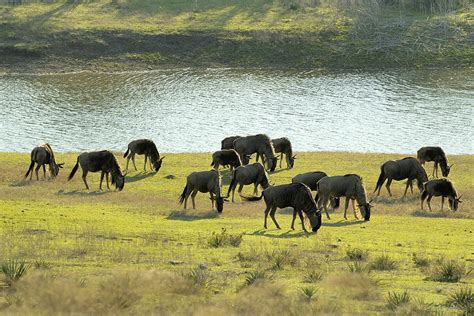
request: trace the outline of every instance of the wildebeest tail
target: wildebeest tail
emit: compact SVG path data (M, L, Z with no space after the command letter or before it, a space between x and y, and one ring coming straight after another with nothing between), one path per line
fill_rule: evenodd
M240 197L248 201L258 201L262 199L263 195L263 190L260 196L261 197L253 196L245 196L240 193L239 192Z
M188 188L187 184L184 188L184 189L182 193L179 198L179 204L182 204L184 202L187 189L188 189Z
M70 181L74 176L78 169L79 163L79 157L76 163L68 177L68 181Z
M31 172L32 172L35 162L32 160L30 164L29 169L28 168L27 172L24 177L27 178L30 173Z
M128 147L125 153L124 152L123 158L126 158L128 155L130 151L130 150Z
M382 186L384 181L385 181L385 174L383 168L383 164L381 167L381 172L377 181L377 182L374 192L376 192L378 188Z

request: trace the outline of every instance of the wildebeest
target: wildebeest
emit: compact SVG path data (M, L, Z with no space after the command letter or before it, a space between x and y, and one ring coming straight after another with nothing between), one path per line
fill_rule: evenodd
M291 142L288 138L284 137L282 138L272 139L273 147L274 147L275 153L280 153L280 169L282 166L283 155L284 153L286 160L288 170L289 169L293 168L295 159L296 156L293 155Z
M421 147L417 152L417 158L422 165L426 162L434 161L433 177L438 177L438 164L441 168L443 177L448 177L452 165L448 166L447 158L442 148L440 147Z
M261 185L264 190L270 186L267 174L263 166L259 163L254 163L252 164L238 167L233 171L232 176L227 195L228 198L232 190L232 202L234 202L234 198L235 190L238 183L239 185L238 193L240 194L242 190L244 185L254 184L254 196L257 192L258 185Z
M89 152L82 153L78 156L77 161L68 178L68 181L72 179L78 169L80 164L83 173L82 178L87 190L90 190L86 179L88 172L96 172L101 171L100 184L99 188L102 190L102 184L104 176L105 174L107 187L109 189L108 180L108 174L110 173L112 178L111 183L115 185L120 192L124 187L125 179L125 175L122 174L120 167L114 155L110 151L104 150L103 151Z
M50 177L55 178L58 174L60 169L65 163L56 163L54 153L52 147L47 143L45 144L34 148L31 153L31 162L26 174L25 175L26 179L30 173L30 181L33 175L33 169L36 162L38 164L35 170L36 175L36 179L39 180L38 174L39 168L43 167L44 178L46 178L46 172L45 165L49 166Z
M386 162L382 164L381 168L381 172L378 179L374 192L378 190L377 196L380 195L380 191L382 186L386 179L388 179L386 186L388 192L391 197L390 185L393 179L394 180L400 181L408 178L404 194L405 197L409 186L413 193L413 180L416 179L418 187L421 193L422 188L422 184L428 180L426 172L422 166L417 159L411 157L407 157L400 160L391 160Z
M321 217L321 213L318 209L315 202L312 197L310 189L304 183L293 183L289 184L271 186L263 191L260 197L250 197L242 196L242 198L251 201L257 201L262 199L263 196L266 206L264 220L264 228L267 229L267 218L269 213L275 225L278 229L281 229L275 218L275 213L277 208L282 208L291 207L294 209L291 227L293 230L297 213L299 215L302 225L303 230L306 231L305 224L304 226L303 211L306 215L310 222L313 232L316 232L321 226L322 221Z
M156 146L152 140L144 139L140 139L130 142L128 146L127 150L122 157L127 158L126 168L125 169L127 172L130 159L131 159L134 166L135 170L137 170L135 163L135 156L136 154L145 156L144 171L146 171L147 159L149 158L150 163L150 167L152 167L157 173L162 166L162 160L166 157L161 157L161 158Z
M274 149L270 139L267 135L261 134L237 138L233 143L233 147L239 154L243 161L245 155L251 155L256 153L263 157L268 170L272 172L275 170L277 162L275 155Z
M311 190L312 191L317 191L317 182L328 175L324 172L320 171L316 171L312 172L300 173L292 178L292 183L303 183L308 186Z
M461 196L458 197L457 193L452 183L449 179L443 178L441 179L435 179L428 181L423 184L423 190L421 196L421 209L423 209L423 202L427 197L427 203L430 211L432 211L431 207L430 202L433 196L441 196L441 210L443 210L444 200L447 196L449 203L450 210L457 211L459 203L463 202L460 200Z
M216 170L218 169L220 165L226 166L230 166L230 169L236 168L242 165L242 162L237 152L233 149L223 149L225 150L220 150L213 153L212 158L211 166L213 166Z
M358 204L365 221L370 221L370 210L372 206L367 201L365 189L363 185L362 179L359 175L353 174L348 174L343 176L328 176L321 179L317 184L318 196L318 208L324 208L328 219L330 219L327 209L327 205L331 198L335 198L346 197L345 201L344 218L347 219L347 210L350 199L355 199ZM357 217L354 209L354 216Z
M186 185L182 193L179 198L179 202L181 205L184 201L184 209L188 208L187 207L187 199L191 194L192 205L195 210L195 197L198 192L206 193L209 192L211 201L212 209L214 209L214 198L216 201L217 210L220 214L223 210L224 199L221 194L221 178L219 172L214 169L209 171L194 172L188 175Z
M221 149L233 149L233 143L236 139L242 137L240 136L232 136L224 138L221 142Z

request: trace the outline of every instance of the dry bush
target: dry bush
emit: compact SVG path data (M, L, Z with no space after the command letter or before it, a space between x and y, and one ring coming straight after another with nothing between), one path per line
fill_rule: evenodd
M336 292L342 297L348 296L354 299L363 300L372 300L378 298L378 287L376 282L370 278L370 276L366 273L358 273L344 272L342 273L332 274L327 277L324 282L324 286L332 292Z

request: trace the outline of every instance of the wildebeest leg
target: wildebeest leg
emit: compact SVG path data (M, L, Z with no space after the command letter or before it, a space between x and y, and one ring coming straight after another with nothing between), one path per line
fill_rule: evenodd
M411 184L412 180L410 179L408 179L407 182L405 190L403 197L405 197L408 189Z
M210 191L209 195L210 193L211 206L211 210L214 210L214 198L212 193Z
M344 213L344 217L347 221L347 211L349 204L350 199L351 198L347 197L345 199L345 206Z
M46 179L46 169L44 164L42 165L43 171L43 177L45 181Z
M282 168L283 153L281 153L280 156L280 168ZM287 166L288 168L288 164L287 162Z
M413 194L413 182L410 182L410 186L411 194Z
M86 182L86 177L88 173L88 171L84 170L83 169L83 173L82 178L87 190L89 191L89 187L87 181Z
M437 179L438 175L437 173L438 171L438 164L435 160L434 164L433 173L433 177L436 177ZM435 175L436 172L436 176Z
M423 211L423 203L427 196L428 196L428 192L424 191L423 192L421 195L421 208Z
M144 165L144 172L146 172L147 158L147 154L145 154L145 158L144 162L145 160Z
M106 181L107 189L111 190L110 189L109 184L109 179L108 172L105 173Z
M276 206L272 207L272 208L270 212L270 216L272 219L275 225L278 229L281 229L279 225L276 220L275 215L277 207Z
M131 156L132 162L134 166L135 170L136 172L137 170L137 168L135 162L135 156L134 152Z
M260 161L259 160L260 155L257 151L256 156L256 162Z
M125 172L128 171L128 167L131 156L129 155L127 158Z
M41 167L41 166L39 163L35 169L36 177L37 181L39 181L39 177L38 174L39 170Z
M427 202L430 212L432 211L431 207L430 202L433 196L431 195L430 194L427 200Z
M390 186L392 181L393 180L389 178L387 181L386 186L388 192L391 197L392 195L392 194L390 190Z
M265 210L264 213L264 228L267 229L267 217L270 210L270 206L268 205L267 205Z
M306 227L305 229L304 218L302 212L303 211L298 211L298 214L301 221L303 231L307 232Z
M258 183L255 183L254 186L254 190L253 194L256 195L258 194Z
M353 213L354 211L354 217L357 219L359 219L357 215L357 211L356 211L354 199L351 199L352 203Z
M243 184L239 184L239 188L238 190L239 196L242 191L244 185ZM235 188L234 189L235 191Z
M297 210L295 209L294 208L292 221L291 225L291 229L294 230L294 225L296 218Z
M324 208L328 221L330 218L330 217L328 213L327 207L328 199L325 197L320 196L319 200L318 201L318 209Z
M441 211L443 211L444 201L444 200L445 199L443 195L441 198Z
M188 208L187 207L187 201L191 192L189 188L188 188L185 193L184 205L184 209Z
M102 192L102 186L104 175L104 171L102 171L101 174L100 179L100 183L99 188Z
M193 209L195 209L195 196L197 195L198 191L199 190L194 190L191 195L192 205L193 205Z

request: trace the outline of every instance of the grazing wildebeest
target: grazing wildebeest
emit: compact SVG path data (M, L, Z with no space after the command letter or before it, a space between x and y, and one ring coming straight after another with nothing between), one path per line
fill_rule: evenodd
M225 150L220 150L213 153L211 166L213 166L216 170L218 169L220 165L225 166L230 166L230 169L236 168L242 165L242 162L237 152L233 149L223 149Z
M348 174L343 176L330 176L322 178L317 184L318 196L319 194L318 203L318 208L324 208L328 219L330 219L327 209L327 205L331 198L335 198L346 197L345 201L344 218L347 219L347 211L349 200L354 199L356 200L358 204L365 221L370 221L370 210L372 206L367 201L365 189L363 185L362 179L359 175L353 174ZM357 218L356 213L354 209L354 216Z
M45 167L46 163L49 167L50 175L51 178L55 178L58 174L60 169L65 163L56 163L54 153L52 147L47 143L43 145L34 148L31 153L31 162L28 170L25 176L26 179L30 173L30 181L33 175L33 169L36 162L38 164L35 170L36 175L36 179L39 180L38 173L41 166L43 167L44 178L46 178L46 171Z
M440 147L421 147L417 152L417 158L422 165L426 162L434 161L433 177L438 177L438 165L440 165L442 172L443 177L448 177L452 165L448 166L447 158L442 148Z
M391 160L386 162L382 164L381 168L381 172L376 185L374 192L378 190L377 196L379 196L381 188L386 179L388 179L386 186L388 192L391 197L390 185L393 179L394 180L400 181L408 178L404 194L404 198L405 197L409 186L413 193L413 180L416 179L418 187L421 193L422 188L422 184L428 180L426 172L422 166L417 159L411 157L407 157L400 160Z
M275 153L280 153L280 169L282 166L283 155L284 153L286 160L288 170L289 169L293 168L295 159L296 156L293 156L292 147L291 143L289 139L285 137L282 138L272 139L272 142L274 147Z
M214 198L216 201L217 210L220 214L223 210L224 199L221 194L221 178L219 172L214 169L209 171L194 172L188 175L186 185L179 199L179 203L182 204L184 201L184 209L188 208L187 207L187 199L191 194L192 205L195 210L195 197L198 192L206 193L209 192L211 201L212 209L214 209Z
M291 207L294 209L291 227L294 231L294 225L297 213L299 215L302 225L303 230L306 231L305 224L304 226L303 211L309 219L313 232L317 232L320 227L322 222L321 213L318 209L315 202L312 197L310 189L304 183L294 183L292 184L288 184L272 186L269 187L263 191L260 197L249 197L243 196L241 197L249 201L257 201L262 199L263 196L266 205L264 223L264 228L267 229L267 217L269 213L274 223L278 229L281 229L275 218L275 213L277 208L282 208Z
M232 176L227 195L228 198L232 190L232 202L234 202L234 198L235 190L238 183L239 185L238 193L240 194L242 190L244 185L254 184L254 195L258 194L257 193L257 188L260 184L264 190L270 186L267 174L263 166L259 163L255 163L238 167L233 171Z
M99 188L102 190L102 184L104 176L105 174L107 187L109 189L108 180L108 175L110 172L112 180L111 183L115 185L120 192L124 187L125 179L125 175L122 174L120 167L114 155L110 151L104 150L103 151L89 152L83 153L78 156L77 161L68 178L68 181L72 179L78 169L80 163L83 173L82 178L87 190L90 190L86 179L88 172L96 172L101 171L100 184Z
M152 167L157 173L162 166L162 160L166 157L161 157L161 158L156 146L153 141L146 139L140 139L130 142L128 145L127 151L124 153L123 157L128 159L127 160L125 171L128 171L128 165L131 158L134 166L135 170L137 170L135 163L135 156L136 154L145 156L144 171L146 171L147 159L149 158L150 164L150 168Z
M233 143L236 139L242 137L240 136L232 136L224 138L221 142L221 149L233 149Z
M270 139L267 135L261 134L256 135L241 137L236 139L233 144L234 149L238 152L243 162L245 155L251 155L256 153L263 157L268 170L272 172L275 170L277 163L277 159L275 155L274 149Z
M447 196L449 203L450 210L457 211L459 203L463 202L460 200L461 196L458 197L455 189L452 182L448 179L443 178L441 179L434 179L424 183L423 186L423 190L421 196L421 209L423 209L423 202L427 197L427 203L430 211L432 211L431 207L430 202L433 196L441 196L441 210L443 210L444 200Z

